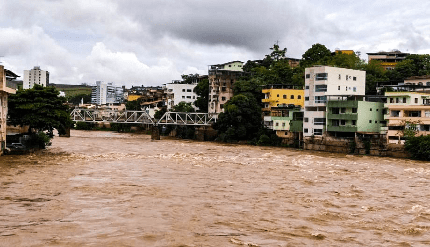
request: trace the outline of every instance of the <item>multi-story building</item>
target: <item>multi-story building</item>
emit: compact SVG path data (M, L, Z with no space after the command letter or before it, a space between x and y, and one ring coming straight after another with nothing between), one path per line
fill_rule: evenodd
M385 70L393 70L398 62L402 61L411 53L404 53L400 51L396 50L394 50L390 52L379 51L381 52L373 53L367 53L368 57L368 62L372 61L373 60L377 60L382 62L381 65Z
M381 128L386 126L386 123L384 119L384 106L383 99L379 97L351 96L328 96L327 101L327 111L326 116L327 122L326 133L331 136L338 137L355 137L356 132L363 134L380 134Z
M181 102L189 103L193 103L197 98L197 94L195 92L194 94L194 89L197 85L196 83L190 84L183 84L182 82L174 81L174 82L167 84L166 83L167 105L167 109L168 111L172 109L173 107ZM194 105L192 107L196 108Z
M49 85L49 72L47 71L41 70L39 66L35 66L33 69L29 70L24 70L23 90L24 89L28 89L32 88L36 84L41 85L45 87Z
M214 65L210 65L208 70L209 88L209 94L208 109L209 113L218 113L223 112L223 108L225 103L233 97L233 85L238 78L244 74L243 69L242 71L243 62L239 61L234 61L226 63Z
M91 103L99 105L110 104L122 103L124 99L123 87L117 87L113 86L113 83L106 83L102 81L96 81L96 86L92 87L91 102Z
M409 77L404 80L404 84L407 85L412 85L423 86L430 87L430 75L425 75L421 76L415 76ZM429 88L428 90L430 90Z
M365 95L365 71L354 70L327 66L317 66L305 69L305 107L303 123L303 136L322 136L326 128L326 114L327 96L354 96Z
M417 135L430 135L430 93L416 92L386 92L387 101L385 105L387 114L384 116L388 126L387 137L389 143L400 143L404 142L403 131L407 128L413 128L413 130L417 132Z
M11 82L13 80L18 77L17 75L12 72L8 70L4 69L4 66L0 65L0 155L2 154L6 146L6 133L7 123L6 123L8 111L8 94L15 94L16 90Z
M267 128L275 130L278 136L283 137L287 137L290 130L290 122L295 118L297 119L300 115L299 111L303 115L304 99L304 90L290 85L267 85L261 90L264 95L264 99L261 100L264 104L264 108L262 109L264 121L264 123Z

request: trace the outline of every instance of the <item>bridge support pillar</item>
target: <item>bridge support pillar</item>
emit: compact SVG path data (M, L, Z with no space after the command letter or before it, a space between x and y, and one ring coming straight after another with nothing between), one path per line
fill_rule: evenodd
M152 126L151 131L152 129L151 134L151 140L160 140L160 132L158 126Z
M59 137L70 137L70 130L72 129L68 128L65 130L67 132L63 135L59 135Z

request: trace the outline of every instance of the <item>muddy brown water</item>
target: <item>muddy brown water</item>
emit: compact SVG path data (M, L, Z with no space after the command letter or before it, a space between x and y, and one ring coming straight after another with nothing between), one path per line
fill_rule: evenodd
M150 136L104 132L72 131L72 138L55 138L52 146L43 152L21 156L0 156L0 246L430 246L430 164L425 162L387 158L311 152L283 148L261 147L166 139L151 141Z

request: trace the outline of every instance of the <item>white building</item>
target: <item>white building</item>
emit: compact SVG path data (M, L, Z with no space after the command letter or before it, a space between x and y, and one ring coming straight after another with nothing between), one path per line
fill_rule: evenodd
M24 70L23 90L24 89L28 89L33 88L35 84L41 85L45 87L49 85L49 72L47 71L41 70L39 66L35 66L33 69L29 70Z
M102 81L96 81L96 85L92 89L91 99L91 103L99 105L111 104L118 103L122 103L124 99L123 87L116 87L111 83L106 83Z
M354 70L327 66L317 66L305 69L305 107L303 123L303 133L304 137L309 136L321 136L325 130L326 124L326 108L327 96L365 95L365 71Z
M197 85L197 83L193 84L186 84L172 83L168 83L170 84L166 84L167 104L167 110L168 110L172 109L176 104L177 106L180 102L193 103L197 99L197 95L198 94L194 93L194 89ZM192 106L196 109L194 105Z

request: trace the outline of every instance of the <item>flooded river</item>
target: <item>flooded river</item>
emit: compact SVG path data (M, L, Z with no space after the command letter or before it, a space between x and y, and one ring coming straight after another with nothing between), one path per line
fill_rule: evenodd
M151 141L150 136L104 132L72 131L72 138L54 138L53 145L41 153L21 156L0 156L0 246L291 246L430 246L430 163L397 159L301 151L292 149L230 145L202 142L166 139Z

